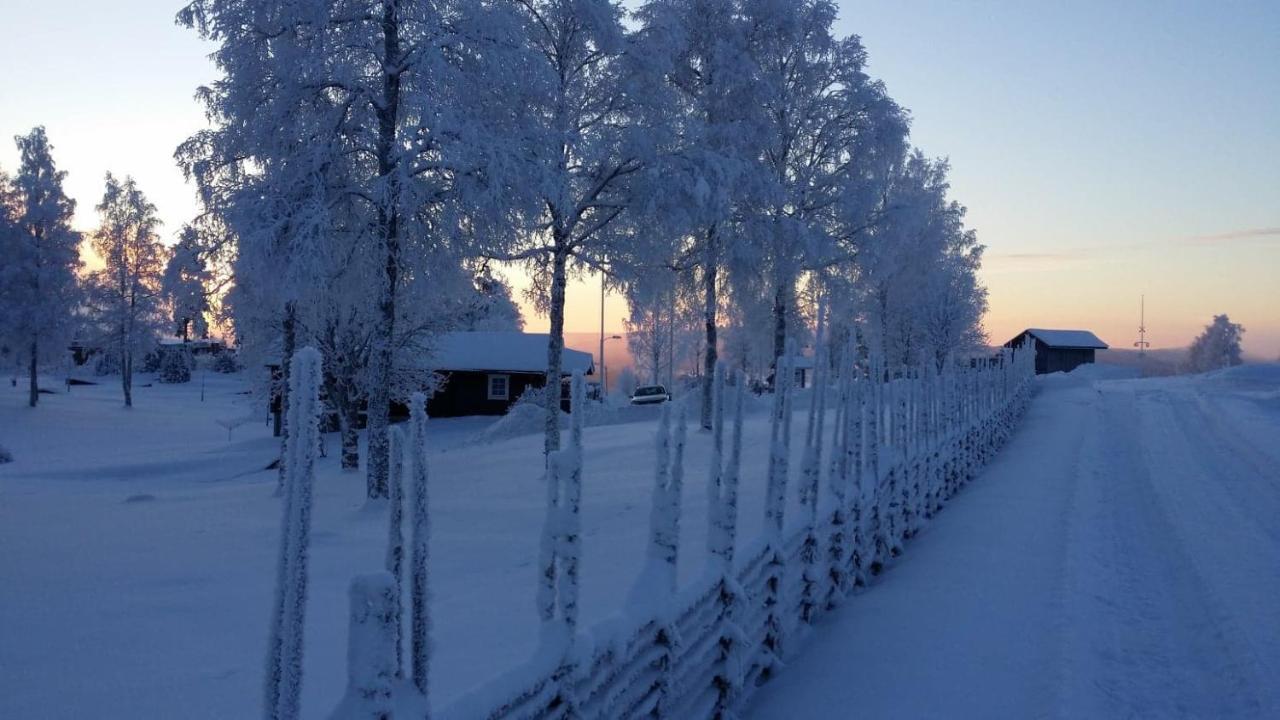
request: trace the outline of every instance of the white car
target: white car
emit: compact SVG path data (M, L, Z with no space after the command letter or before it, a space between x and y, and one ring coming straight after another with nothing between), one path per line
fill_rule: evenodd
M648 386L641 386L636 388L630 400L632 405L639 405L660 404L669 401L671 397L663 385L650 385Z

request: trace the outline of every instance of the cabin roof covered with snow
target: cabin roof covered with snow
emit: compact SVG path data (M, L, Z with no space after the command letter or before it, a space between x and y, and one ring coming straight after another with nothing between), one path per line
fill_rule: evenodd
M1030 334L1050 348L1077 349L1107 349L1109 346L1090 331L1030 328L1026 330L1021 334Z
M460 331L441 334L434 342L434 349L424 361L425 365L433 370L448 371L500 371L530 373L546 371L548 334L511 331ZM565 374L579 371L589 374L593 369L593 357L590 353L564 348L562 363Z

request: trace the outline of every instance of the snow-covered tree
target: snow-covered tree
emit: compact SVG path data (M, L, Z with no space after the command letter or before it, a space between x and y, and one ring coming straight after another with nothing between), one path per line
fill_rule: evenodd
M1188 350L1186 365L1191 372L1203 372L1238 365L1243 362L1241 343L1245 328L1241 325L1230 321L1228 314L1215 315L1212 322L1206 326L1203 332L1193 340Z
M0 344L8 347L16 362L25 361L29 372L29 405L35 407L38 401L38 372L41 361L63 356L74 325L75 310L80 300L77 273L81 266L79 251L81 235L70 226L76 203L65 194L62 186L66 173L57 169L51 153L52 148L43 127L37 127L27 135L15 138L21 160L18 171L11 181L0 180L0 202L5 208L0 224L5 259L0 268Z
M981 346L985 340L980 321L987 308L986 292L977 279L983 248L973 231L964 228L965 207L949 199L948 166L945 160L930 160L917 150L908 155L894 171L886 192L888 208L874 230L859 239L855 263L840 278L833 274L826 279L837 298L855 299L871 343L890 365L916 365L930 358L940 366L948 355Z
M737 0L649 0L636 14L644 26L639 34L646 51L656 57L671 92L674 136L659 161L665 181L660 213L678 241L674 263L683 269L698 272L702 334L702 386L701 426L711 429L712 375L718 358L720 321L718 315L722 293L721 269L741 235L735 224L735 214L751 204L755 177L759 170L756 141L760 124L758 72L748 51L747 30Z
M888 154L901 144L906 125L899 109L888 97L883 85L865 75L866 53L857 36L838 38L831 32L837 9L831 0L801 0L785 3L774 0L744 0L749 50L758 69L762 95L761 110L765 123L760 147L771 185L752 226L754 253L747 264L749 272L765 275L763 286L772 304L773 357L781 356L787 339L795 336L796 286L803 272L835 262L849 253L838 250L874 219L874 187L884 179L871 159Z
M482 267L473 280L473 295L468 303L462 309L456 325L459 330L477 331L488 330L517 331L523 330L524 321L519 308L512 297L510 286L500 277L496 276L486 267Z
M622 7L612 0L523 0L517 3L522 21L521 32L529 52L522 78L527 88L521 112L527 123L521 132L530 200L524 230L510 237L512 243L494 254L501 259L523 262L532 275L534 304L550 317L546 385L559 387L562 373L565 291L570 272L587 267L602 268L617 250L618 241L645 242L628 231L628 214L637 211L636 186L653 148L651 131L631 118L648 100L645 83L636 81L638 58L629 54ZM560 447L559 397L547 394L544 452L549 453Z
M354 235L356 252L370 260L374 271L362 278L374 313L365 321L370 331L364 386L368 413L368 496L387 495L389 404L394 392L395 356L406 334L399 326L403 288L414 279L414 260L464 227L475 237L499 237L512 184L503 179L503 158L515 136L504 125L519 117L494 101L509 98L521 76L507 51L519 44L507 36L516 25L506 4L442 0L408 3L386 0L370 3L247 3L236 0L195 0L180 13L179 20L218 44L213 56L224 77L201 93L215 126L189 139L178 152L184 164L198 180L207 210L219 215L238 239L238 290L266 295L262 300L237 299L238 307L265 307L279 316L285 356L290 353L296 309L353 247L329 231L342 224ZM271 274L271 282L246 287L256 274Z
M626 293L629 312L629 317L624 319L625 337L629 351L639 375L646 383L655 384L666 382L673 375L670 360L674 347L677 319L677 312L674 282L670 272L649 271L644 278L638 278L630 284Z
M117 355L125 406L132 407L132 383L135 356L153 347L162 321L160 300L165 254L157 233L160 224L154 205L150 203L131 177L120 180L107 173L103 198L97 207L101 223L92 236L92 246L105 265L93 274L90 287L90 297L93 319L105 351Z
M175 335L185 340L194 337L208 337L208 325L206 315L210 310L207 287L211 278L204 256L205 251L200 242L196 228L189 225L182 229L179 240L172 248L172 253L164 270L162 284L163 295L169 307Z

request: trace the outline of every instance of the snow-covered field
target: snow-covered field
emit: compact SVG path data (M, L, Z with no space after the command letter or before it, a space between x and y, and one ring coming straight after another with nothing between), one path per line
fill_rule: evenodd
M15 461L0 469L0 718L161 717L236 718L258 715L280 523L274 471L263 471L278 448L263 418L235 428L229 441L226 423L249 415L243 380L210 374L203 404L198 383L167 387L139 378L133 410L124 409L113 381L42 397L37 409L26 408L23 388L0 387L0 443L12 451ZM535 563L544 502L540 434L475 443L494 418L431 420L432 579L434 634L432 702L438 709L529 658L536 644ZM386 533L385 507L364 507L364 473L344 474L338 467L337 436L331 434L317 481L305 650L304 716L325 717L338 703L345 684L348 584L353 576L381 569ZM586 627L617 612L642 564L647 534L656 424L648 408L617 412L586 432L582 609ZM681 576L686 582L701 575L705 556L708 435L692 432L687 453ZM745 546L760 533L768 436L767 413L757 412L746 419L741 537Z
M1280 366L1247 366L1209 376L1154 380L1098 380L1106 368L1045 378L1022 428L990 468L913 541L905 556L869 590L826 618L751 708L758 717L823 717L837 707L868 717L1275 717L1280 709L1280 426ZM134 410L122 409L117 386L110 383L42 397L39 409L25 408L23 388L0 387L0 442L16 456L0 473L0 718L252 717L258 713L280 514L267 465L277 448L264 419L225 429L248 414L242 379L211 375L203 404L198 385L139 387ZM432 420L432 574L436 650L431 701L439 709L527 658L535 646L534 565L543 506L539 435L475 442L493 419ZM347 586L351 576L379 569L385 535L384 513L363 505L363 473L341 473L333 435L317 482L303 714L324 718L341 696L345 674ZM582 612L587 625L616 613L642 563L649 508L654 422L642 420L587 429ZM690 436L682 540L682 579L696 578L704 560L708 436ZM742 510L744 545L759 534L768 419L759 412L748 419Z
M784 672L756 696L752 718L827 717L837 713L873 718L1280 718L1280 365L1244 366L1200 377L1093 381L1114 371L1103 366L1046 378L1019 432L977 481L960 494L912 545L903 560L870 589L821 623Z

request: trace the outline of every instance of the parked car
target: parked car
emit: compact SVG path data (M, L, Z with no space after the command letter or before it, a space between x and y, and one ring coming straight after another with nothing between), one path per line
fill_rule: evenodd
M661 385L650 385L648 386L641 386L636 388L630 400L632 405L639 405L660 404L669 401L671 398L665 387Z

